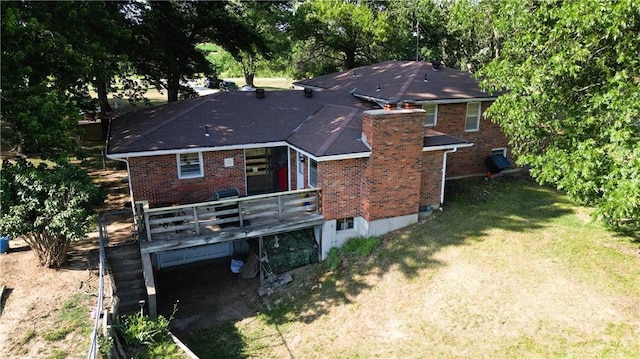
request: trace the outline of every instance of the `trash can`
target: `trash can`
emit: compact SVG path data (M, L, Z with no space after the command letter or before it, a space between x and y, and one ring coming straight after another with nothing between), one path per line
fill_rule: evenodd
M6 237L0 237L0 253L3 253L8 252L9 248L9 238L8 236Z

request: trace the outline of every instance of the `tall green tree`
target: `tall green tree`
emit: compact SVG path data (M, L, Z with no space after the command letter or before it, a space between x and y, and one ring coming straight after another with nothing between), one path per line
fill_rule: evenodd
M248 25L261 35L262 41L257 42L249 48L241 50L234 56L241 66L246 85L254 86L254 79L258 70L270 67L276 69L282 65L277 63L278 58L287 57L290 52L290 43L286 30L288 23L288 16L290 13L290 1L274 2L247 1L233 3L229 8L243 23ZM276 52L281 56L274 56Z
M496 22L503 21L503 26L508 19L503 18L500 10L504 7L504 1L500 0L485 1L467 0L456 0L446 4L446 19L445 27L447 31L444 42L444 54L443 58L449 66L474 72L499 55L501 44L503 40L503 31L507 31L504 26L500 29Z
M98 103L89 93L91 83L97 86L101 105L108 110L106 99L107 84L118 72L122 56L118 46L127 35L124 28L123 15L116 3L92 2L26 2L4 2L0 4L2 13L1 86L2 120L10 126L11 131L3 133L3 140L10 144L19 152L39 153L46 157L63 157L76 149L75 134L76 125L81 110L95 110Z
M388 14L390 25L395 31L390 32L387 44L387 59L410 60L423 60L430 61L443 59L443 47L447 32L446 14L441 3L433 0L392 0L380 2Z
M207 2L203 1L166 1L161 2L137 2L129 4L130 12L136 15L130 16L135 39L134 64L139 74L144 76L157 88L167 90L168 102L177 101L180 95L189 96L194 94L183 82L194 75L207 73L213 70L206 61L205 54L196 48L199 43L211 42L219 45L236 57L242 50L250 52L260 47L262 39L257 32L231 11L232 5L226 1Z
M77 101L83 98L82 89L75 81L88 72L85 66L85 57L69 46L65 35L51 29L52 19L71 11L69 4L53 4L50 9L42 3L12 2L2 2L2 31L1 92L2 120L10 126L10 131L3 132L3 141L13 146L17 152L38 152L47 157L55 157L66 154L75 148L73 133L78 117L79 107Z
M297 50L301 56L298 60L302 73L315 74L319 71L333 71L339 69L347 69L366 64L378 62L385 52L384 46L392 29L386 11L375 3L371 2L343 0L312 0L293 4L294 15L292 19L292 26L295 39L300 41Z
M488 115L500 125L510 140L519 163L531 165L531 174L541 183L553 185L567 192L570 197L583 203L596 206L601 217L611 224L639 226L640 216L640 55L640 3L632 0L580 0L557 2L510 0L501 9L497 24L503 33L509 32L498 57L480 71L485 87L492 90L506 90L488 110Z

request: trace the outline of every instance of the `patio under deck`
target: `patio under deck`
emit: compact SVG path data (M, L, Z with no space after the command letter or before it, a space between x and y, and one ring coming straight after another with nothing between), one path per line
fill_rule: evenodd
M321 225L325 220L320 211L321 205L319 188L300 190L244 197L192 204L157 208L150 208L146 202L138 202L138 213L142 230L140 244L141 253L148 254L192 247L271 235Z

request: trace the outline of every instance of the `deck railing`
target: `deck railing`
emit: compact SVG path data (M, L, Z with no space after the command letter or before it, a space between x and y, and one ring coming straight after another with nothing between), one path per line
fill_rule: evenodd
M199 203L155 208L150 208L148 202L142 201L137 203L137 208L141 209L140 218L143 222L138 227L145 231L148 242L157 239L170 237L177 234L182 237L186 235L197 236L225 230L225 228L233 227L242 229L285 220L302 216L312 213L319 214L321 209L321 203L320 188L308 189L259 195Z

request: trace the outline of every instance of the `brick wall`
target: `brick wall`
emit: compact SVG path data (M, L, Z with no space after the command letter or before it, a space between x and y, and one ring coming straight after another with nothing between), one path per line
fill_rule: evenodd
M420 196L420 206L425 206L440 205L440 195L441 191L443 151L431 151L427 152L423 152L422 162L423 160L422 170Z
M185 204L213 200L213 192L219 190L237 188L241 195L246 194L244 164L244 153L242 150L203 152L204 177L183 179L178 178L177 160L175 154L155 156L129 158L131 182L135 201L148 200L151 206L158 206L174 204ZM224 158L234 158L234 167L224 167Z
M322 212L326 219L336 219L360 216L360 212L361 198L360 194L361 188L361 175L366 165L367 159L346 159L344 160L318 162L318 184L322 191Z
M467 103L461 103L459 104L438 104L438 112L437 125L433 129L465 140L474 144L474 146L469 148L461 148L455 153L448 155L447 172L447 177L475 175L478 174L484 174L487 170L485 163L486 157L490 155L493 148L508 147L506 138L501 131L498 125L492 122L487 118L481 117L479 130L472 132L465 132L466 111ZM492 102L482 102L481 109L482 115L486 111ZM511 155L509 148L507 156Z
M363 171L362 186L362 216L369 221L412 214L417 212L420 200L420 185L422 174L422 148L423 144L422 127L424 114L424 110L374 110L364 112L363 125L363 132L372 148L372 153Z

